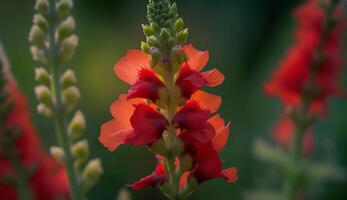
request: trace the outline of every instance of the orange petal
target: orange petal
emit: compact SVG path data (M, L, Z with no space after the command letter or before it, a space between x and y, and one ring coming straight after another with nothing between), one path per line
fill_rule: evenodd
M200 90L196 92L191 96L191 100L193 100L197 101L202 108L208 110L212 113L216 112L220 106L222 101L221 97L220 97Z
M228 181L226 182L232 183L236 182L238 178L238 174L237 176L238 171L237 168L233 167L226 169L223 171L223 174L224 178Z
M210 87L215 87L223 83L225 78L223 74L217 69L212 69L212 70L201 73L201 74L206 82L206 85Z
M207 51L200 51L196 49L190 44L183 47L184 52L187 54L188 58L188 65L193 69L197 71L201 71L207 64L209 59L209 52Z
M106 147L111 151L115 151L121 144L125 144L125 141L133 134L132 130L124 130L123 128L123 124L118 124L118 120L114 119L105 123L101 126L101 132L99 137L99 141Z
M185 172L184 172L181 177L179 183L180 188L184 188L188 181L188 178L191 172L189 171Z
M225 127L225 123L224 120L219 116L221 115L216 115L211 118L207 121L214 127L216 131L216 134L212 141L215 148L219 153L225 146L229 137L230 131L230 123L228 123Z
M138 73L141 68L149 68L149 56L143 52L139 50L129 50L126 56L122 57L115 65L113 69L117 76L123 81L130 84L131 85L135 83L138 78Z
M128 100L126 94L121 94L117 100L113 102L111 106L110 105L110 110L113 117L117 119L119 124L123 124L124 128L130 128L131 126L130 122L130 118L132 115L135 109L136 108L132 105L137 104L143 102L143 99L137 98Z

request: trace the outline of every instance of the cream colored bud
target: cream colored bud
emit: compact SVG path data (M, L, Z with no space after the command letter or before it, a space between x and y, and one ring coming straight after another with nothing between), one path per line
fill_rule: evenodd
M29 42L33 45L37 46L38 47L44 47L45 43L46 35L44 31L37 25L35 23L32 28L29 34Z
M76 159L77 162L82 163L88 160L89 154L89 148L88 141L86 140L81 140L72 146L71 150L73 155Z
M72 35L64 40L61 45L60 54L60 62L63 63L67 61L72 58L72 57L75 53L75 51L78 45L78 37L76 35Z
M103 170L100 159L94 159L90 161L89 161L82 173L82 178L87 188L89 188L96 183L103 172Z
M48 27L48 23L46 19L40 14L35 14L33 19L33 23L39 26L42 30L47 31Z
M35 80L41 84L48 85L50 83L51 79L50 75L48 73L44 68L40 67L36 68L35 69Z
M73 7L73 1L71 0L60 0L56 5L56 11L59 19L60 18L66 16L70 12Z
M53 157L59 161L64 162L65 158L65 154L62 148L57 146L53 146L50 148L50 152Z
M37 112L42 115L46 117L51 117L53 114L52 110L48 107L42 103L41 103L39 104L38 104L37 108Z
M36 61L44 63L47 63L47 58L43 50L35 46L31 46L30 49L33 59Z
M80 98L80 92L78 88L74 86L72 86L63 90L63 101L65 105L69 108L73 107L78 101Z
M52 103L52 96L51 91L47 88L49 87L42 85L40 85L35 87L35 92L37 99L39 102L44 104L45 105L51 105Z
M73 17L70 16L62 22L61 23L58 28L57 31L57 35L59 43L60 42L67 38L72 34L75 29L76 23L75 25L75 21Z
M48 0L37 0L35 5L35 9L42 14L45 15L48 13L49 8L49 4Z
M76 76L74 71L70 69L69 69L65 71L60 80L61 85L63 89L65 89L69 87L74 85L77 81Z
M85 130L86 126L85 118L82 112L81 111L77 111L71 121L68 128L69 133L72 140L75 141L79 139L82 135Z

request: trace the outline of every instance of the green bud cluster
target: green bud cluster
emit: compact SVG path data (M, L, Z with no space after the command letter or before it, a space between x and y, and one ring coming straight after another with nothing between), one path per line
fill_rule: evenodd
M169 0L149 0L149 3L147 7L149 24L142 25L143 31L146 37L146 42L141 42L141 48L145 53L150 55L151 61L151 66L156 69L157 69L160 74L160 65L169 63L173 65L174 69L178 69L178 66L186 60L186 55L181 51L181 47L185 44L188 36L188 29L184 28L184 22L182 18L178 18L177 7L175 3L171 4Z
M76 86L77 80L74 70L66 67L66 63L74 56L78 41L78 37L74 34L76 26L75 20L70 14L73 7L73 0L37 0L35 7L36 13L33 20L33 26L29 34L30 49L34 60L39 62L42 67L35 68L35 79L39 85L35 87L35 92L38 102L37 111L42 115L51 118L56 121L63 120L68 122L67 125L61 124L64 134L64 142L57 146L51 147L51 155L65 164L68 172L71 189L76 191L71 192L74 200L85 195L94 184L95 184L102 173L101 163L98 159L90 160L90 154L88 142L84 137L86 126L85 117L81 111L76 111L76 107L81 96L79 88Z

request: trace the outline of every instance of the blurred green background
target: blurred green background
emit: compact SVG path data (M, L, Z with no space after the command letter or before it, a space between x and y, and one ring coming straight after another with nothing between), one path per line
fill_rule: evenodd
M266 173L275 169L258 161L253 157L252 148L255 139L262 136L267 138L280 113L280 105L278 100L263 96L262 85L285 52L286 48L292 43L292 29L295 25L291 13L292 9L302 2L298 0L177 0L179 11L190 31L189 42L194 44L198 49L210 51L209 67L218 67L226 76L226 82L212 92L223 96L223 104L219 112L226 119L232 121L231 138L221 156L226 166L238 166L240 180L234 184L227 184L222 180L214 180L203 184L190 199L211 200L242 199L243 192L259 187L266 187L268 180ZM130 49L139 47L140 41L144 39L140 24L146 22L146 0L82 0L75 3L74 15L77 22L77 33L80 38L80 45L71 65L77 72L82 95L81 108L86 115L88 122L87 136L92 150L92 157L101 157L105 173L98 184L89 194L90 199L114 199L121 187L151 173L155 164L153 156L144 148L122 147L116 152L108 152L97 140L100 125L111 118L108 107L118 95L127 91L128 86L117 78L112 71L113 64ZM34 0L0 0L0 34L12 64L13 71L19 82L23 91L27 94L33 108L37 105L33 93L35 83L33 79L35 63L31 59L27 38L32 22ZM318 144L318 148L313 157L318 160L328 157L346 168L347 164L347 106L346 99L332 99L329 116L320 122L315 128ZM331 182L323 185L324 190L319 191L319 199L347 199L347 182ZM33 112L33 117L41 136L45 149L56 143L50 121ZM135 199L164 199L161 193L150 188L139 191L130 191ZM280 185L270 185L271 188L279 188Z

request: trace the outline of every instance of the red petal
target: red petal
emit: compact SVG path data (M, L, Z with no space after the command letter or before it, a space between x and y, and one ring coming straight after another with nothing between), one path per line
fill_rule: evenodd
M188 101L176 114L173 120L175 124L176 124L182 129L192 130L201 128L201 125L205 123L208 120L210 113L208 110L203 110L200 106L198 102L194 101Z
M128 93L128 98L145 98L150 100L154 103L159 97L159 89L165 86L163 84L162 82L158 77L155 72L149 69L141 69L139 72L139 78L131 88Z
M138 104L130 120L131 123L134 130L134 136L128 140L131 143L136 146L143 145L148 145L154 142L160 138L168 123L167 119L160 113L152 107L146 104Z
M188 99L190 98L190 96L205 85L205 81L200 73L192 69L187 65L183 65L180 70L176 81L176 85L180 87L183 98L184 97Z
M211 87L215 87L223 83L225 78L223 74L217 69L212 69L212 70L204 72L201 73L205 81L207 86Z
M188 181L188 179L191 173L190 171L186 171L188 172L184 172L180 178L179 185L181 189L184 188Z
M204 109L208 110L212 113L216 112L219 108L221 104L222 100L220 96L217 96L200 90L196 92L191 96L191 100L199 102L199 105Z
M137 81L138 77L138 71L143 68L149 68L149 56L143 52L139 50L129 50L126 56L122 57L115 65L113 69L116 74L119 78L125 82L129 83L131 85L135 83Z
M237 168L233 167L226 169L223 171L223 176L227 182L232 183L236 182L238 178L238 174L237 176L238 171Z
M191 45L187 45L183 47L184 52L187 54L188 58L188 64L193 70L200 71L207 65L209 58L209 52L207 51L200 51L196 49Z
M159 174L154 174L147 176L134 183L131 185L128 186L132 188L135 190L137 190L152 186L152 187L156 187L162 184L167 180L166 176Z
M221 115L216 115L214 116L207 121L215 128L216 132L216 134L212 141L214 146L219 153L223 148L224 148L227 143L230 131L230 123L228 123L225 127L225 123L224 120L219 116Z

